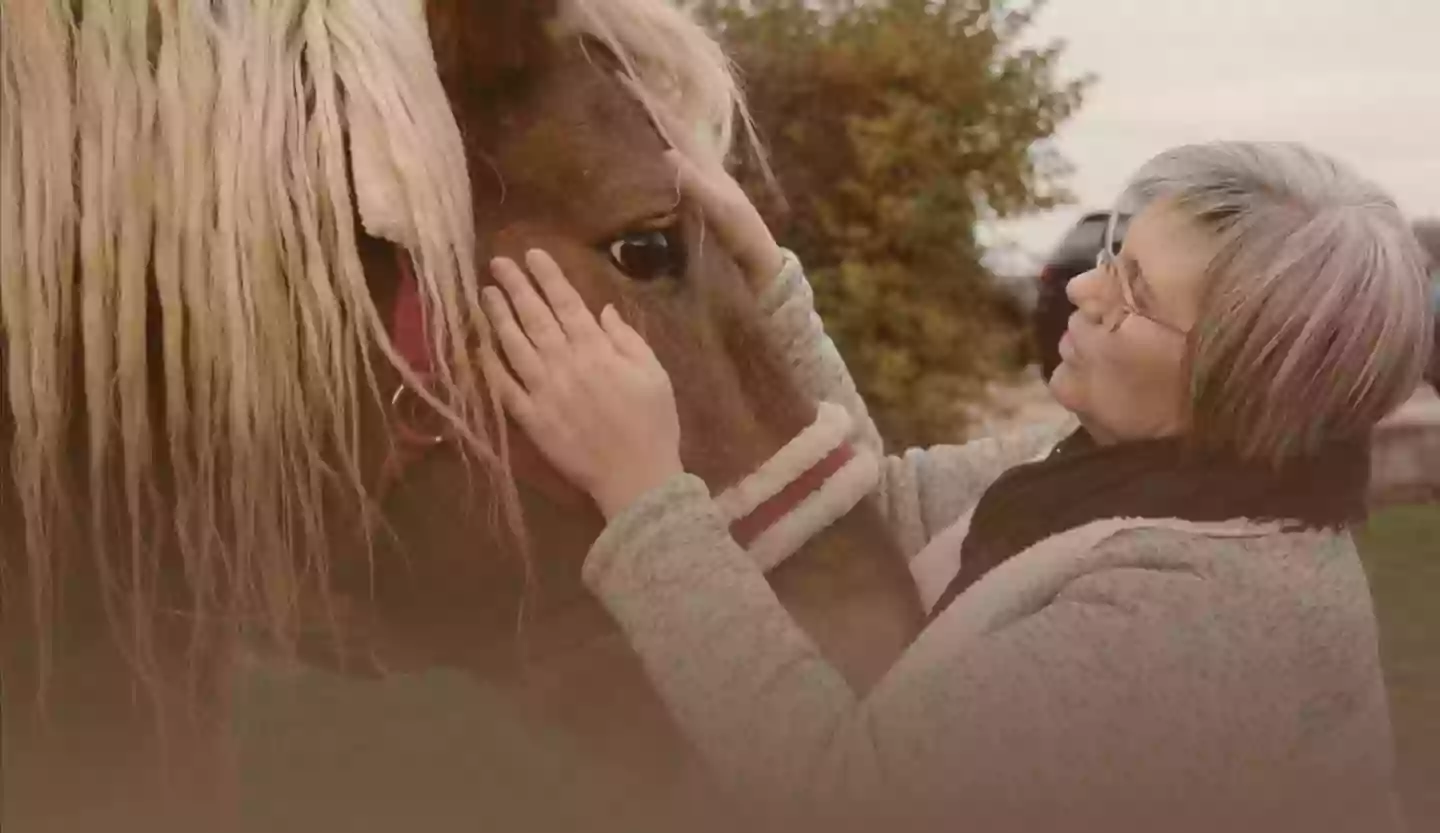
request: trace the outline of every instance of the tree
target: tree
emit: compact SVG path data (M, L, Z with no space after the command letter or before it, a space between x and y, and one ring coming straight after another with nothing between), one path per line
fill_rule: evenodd
M740 164L740 176L780 236L806 263L820 310L887 440L900 446L953 441L964 428L960 404L982 391L984 383L1029 361L1029 333L980 264L982 252L973 233L977 222L1044 209L1069 199L1060 182L1069 169L1045 143L1078 106L1089 79L1060 80L1055 65L1062 45L1021 46L1038 5L1005 12L999 0L700 0L693 4L727 44L745 80L751 106L786 204L768 198L754 158Z

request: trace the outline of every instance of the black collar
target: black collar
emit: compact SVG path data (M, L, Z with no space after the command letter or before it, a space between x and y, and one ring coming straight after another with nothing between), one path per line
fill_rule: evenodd
M1295 458L1277 467L1221 454L1204 454L1193 451L1183 438L1166 438L1101 446L1082 428L1060 443L1044 460L1009 469L985 492L975 509L961 552L961 569L937 602L932 617L993 567L1049 537L1098 520L1113 518L1171 518L1200 523L1230 520L1274 521L1299 528L1337 528L1364 522L1370 469L1369 439L1334 440L1316 454Z

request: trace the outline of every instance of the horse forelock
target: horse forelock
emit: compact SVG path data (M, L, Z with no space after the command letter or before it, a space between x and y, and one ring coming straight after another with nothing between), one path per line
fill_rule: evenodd
M721 159L728 154L734 141L734 128L737 116L758 150L745 102L730 61L721 46L691 16L671 3L652 0L561 0L557 22L562 33L589 35L602 43L619 59L632 85L648 108L665 111L670 118L659 120L662 131L668 123L678 123L693 132L689 137L666 136L673 142Z
M72 499L88 505L94 560L115 592L111 615L137 638L132 653L142 674L154 660L138 622L154 607L162 556L149 533L164 524L192 597L187 614L200 621L254 622L286 645L294 632L302 582L315 579L323 591L330 538L324 507L336 491L368 502L359 459L358 403L377 386L372 350L421 388L394 350L366 282L352 221L410 251L427 312L437 377L426 395L490 469L515 527L519 501L501 453L500 422L472 349L489 334L478 302L473 214L463 141L441 81L421 0L153 1L147 4L0 1L0 320L4 329L12 488L24 520L24 558L0 576L27 575L28 588L0 583L0 605L25 589L43 635L53 603L56 529ZM720 47L691 18L662 0L560 0L550 31L556 36L589 35L614 53L646 105L693 129L703 153L726 154L737 112L749 128L738 86ZM78 478L72 432L69 414L85 414ZM117 518L127 536L110 539Z
M351 170L347 142L358 138L365 160L394 172L393 236L404 236L432 309L440 372L435 400L478 454L494 462L489 396L463 334L486 334L475 291L474 227L460 136L436 74L419 5L388 0L116 4L2 1L0 32L0 318L4 327L12 493L24 522L24 554L5 552L3 602L27 601L42 636L50 632L58 527L69 509L82 508L109 615L135 639L132 655L142 674L155 660L139 622L157 608L161 570L183 570L194 621L257 622L285 641L294 630L301 581L323 579L327 561L326 507L336 493L366 500L360 469L358 408L376 378L371 349L399 365L363 273L353 217L376 197L361 169ZM164 557L153 533L159 527L172 552ZM28 600L13 578L28 576Z

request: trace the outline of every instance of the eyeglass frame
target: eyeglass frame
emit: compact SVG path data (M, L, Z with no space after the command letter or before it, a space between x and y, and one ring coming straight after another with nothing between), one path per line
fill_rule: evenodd
M1147 320L1167 331L1185 338L1189 337L1189 331L1168 323L1141 311L1135 300L1133 290L1118 264L1115 241L1120 215L1120 211L1111 211L1106 226L1102 245L1096 256L1096 268L1108 271L1110 276L1119 284L1121 300L1120 315L1109 329L1112 333L1117 332L1131 315Z

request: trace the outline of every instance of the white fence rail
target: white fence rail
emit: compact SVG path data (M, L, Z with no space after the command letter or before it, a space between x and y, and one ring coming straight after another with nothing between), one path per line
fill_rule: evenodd
M1377 427L1373 437L1371 501L1376 507L1405 503L1440 502L1440 398L1427 386Z

